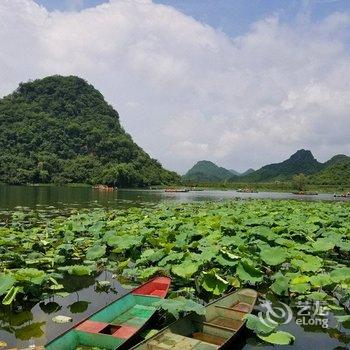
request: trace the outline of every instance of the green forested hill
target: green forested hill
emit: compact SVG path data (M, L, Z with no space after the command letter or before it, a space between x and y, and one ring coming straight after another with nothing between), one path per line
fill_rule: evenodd
M310 176L310 182L315 184L326 185L350 185L350 157L344 156L339 157L336 161L328 162L324 163L327 165L323 170L316 174Z
M15 184L56 182L61 183L101 183L120 186L144 186L179 181L179 176L175 173L166 170L133 142L132 138L121 127L118 114L104 99L101 93L81 78L73 77L52 76L43 79L21 84L16 91L0 100L0 182Z
M290 158L280 163L272 164L267 165L245 176L240 177L238 181L247 182L259 182L281 180L289 180L296 174L303 173L307 175L316 173L323 168L323 164L317 161L309 150L302 149L293 154Z
M190 181L211 182L218 182L232 178L234 176L232 172L222 167L217 166L217 165L210 161L203 160L196 163L182 178L186 181Z

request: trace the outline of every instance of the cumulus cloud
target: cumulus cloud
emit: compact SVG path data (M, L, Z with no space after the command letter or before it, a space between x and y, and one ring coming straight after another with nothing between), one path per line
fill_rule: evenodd
M120 113L122 123L138 144L169 168L184 172L195 160L210 159L222 165L239 170L281 160L299 148L310 148L321 161L336 153L350 153L350 88L350 62L348 49L350 15L336 12L317 24L304 19L291 24L282 23L276 15L253 23L250 30L240 37L232 38L170 7L153 3L149 0L112 0L108 3L78 12L50 12L30 0L0 0L0 95L9 94L20 82L53 74L72 74L81 76L93 84Z

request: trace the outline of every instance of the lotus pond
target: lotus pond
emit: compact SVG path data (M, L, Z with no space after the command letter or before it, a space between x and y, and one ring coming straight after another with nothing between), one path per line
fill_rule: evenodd
M350 203L337 203L258 200L180 203L164 203L155 207L120 209L83 209L60 212L24 209L0 213L0 348L24 347L33 344L43 344L73 325L55 323L52 319L57 315L70 316L75 323L125 292L125 284L136 284L158 274L170 275L174 280L169 299L160 305L167 316L161 319L159 326L186 311L204 312L202 304L217 297L233 288L249 286L259 290L261 298L256 314L268 304L265 300L271 301L273 320L265 323L255 315L247 319L250 330L241 346L243 350L262 349L326 349L335 350L348 349L350 342L349 298L350 294ZM300 307L311 304L323 309L319 316L327 323L310 322L310 314L300 323ZM290 307L290 313L278 314L282 306Z

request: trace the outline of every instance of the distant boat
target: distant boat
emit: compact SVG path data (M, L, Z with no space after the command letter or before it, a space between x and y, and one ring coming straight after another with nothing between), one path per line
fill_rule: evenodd
M292 192L292 194L297 195L318 195L318 192L311 192L303 191L300 191L296 192Z
M189 189L176 189L169 188L165 189L165 192L171 192L180 193L189 192Z
M117 189L116 187L109 186L100 184L95 186L92 188L102 191L113 191Z
M161 349L182 350L188 349L209 350L234 349L235 341L240 332L245 325L244 316L251 313L256 302L257 296L257 291L250 289L242 289L231 293L213 302L206 306L206 315L202 316L192 313L168 326L150 338L133 347L131 350L157 350Z
M189 191L204 191L204 189L202 188L193 187L189 189L191 190Z
M350 198L350 192L346 193L344 193L337 195L339 194L334 194L334 197L338 197L339 199L339 197L344 198Z
M246 188L244 189L237 189L236 191L240 193L258 193L258 191L252 189Z
M152 305L167 295L171 281L169 277L156 277L111 303L63 334L52 341L45 345L45 350L74 350L80 347L84 349L92 349L96 347L107 350L115 350L127 345L126 341L133 341L135 335L136 336L155 313L158 307Z

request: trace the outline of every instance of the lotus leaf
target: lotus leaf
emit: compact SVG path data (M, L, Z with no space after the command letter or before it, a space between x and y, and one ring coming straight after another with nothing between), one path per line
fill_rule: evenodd
M188 278L190 277L197 272L199 268L199 264L192 261L186 261L186 260L181 263L182 264L176 265L175 264L172 268L172 272L176 275L183 278Z
M295 337L291 334L287 332L281 331L277 331L265 336L264 335L258 334L258 337L266 342L273 344L280 345L287 345L291 343L295 340Z
M0 295L4 294L15 284L16 280L11 274L1 274L0 277Z
M279 265L286 261L286 260L288 256L287 250L281 247L267 247L269 248L265 248L261 249L260 255L263 261L269 265L274 266Z
M106 246L104 245L95 245L93 246L87 250L86 257L86 259L91 260L96 260L104 256L106 252Z
M236 272L240 280L245 282L256 283L261 282L263 279L263 275L260 271L250 264L246 262L242 262L238 264Z

